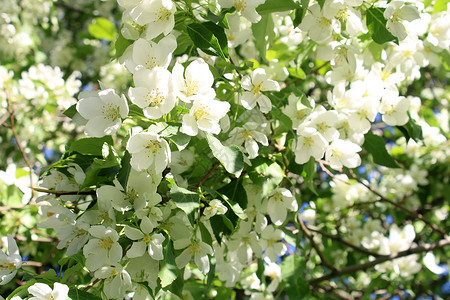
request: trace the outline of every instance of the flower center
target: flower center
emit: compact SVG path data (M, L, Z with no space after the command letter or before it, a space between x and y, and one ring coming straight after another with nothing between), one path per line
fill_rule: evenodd
M108 120L113 121L114 121L121 117L120 116L119 107L110 103L107 103L102 106L104 118Z
M304 146L308 147L312 147L314 143L312 137L304 137L303 142Z
M193 244L188 247L188 251L191 256L199 255L201 252L200 248L198 244L199 243L194 242Z
M168 21L172 13L167 9L163 7L161 7L156 13L157 17L157 21Z
M103 249L107 250L111 248L113 243L112 239L109 237L105 237L101 238L98 244L99 247Z
M145 146L148 155L150 156L152 154L158 154L160 151L161 146L160 146L159 142L152 140L153 141L149 141L146 147Z
M192 81L188 82L185 82L185 93L187 97L197 94L199 90L198 81Z
M204 105L201 105L196 109L194 114L197 120L203 119L204 118L208 116L209 116L210 112L210 108L208 106Z
M0 271L11 270L15 269L15 265L12 263L8 263L5 261L1 261L0 264Z
M261 95L262 93L261 91L262 85L261 81L260 83L259 83L252 88L251 92L255 95Z
M247 4L246 2L248 1L242 0L235 0L234 3L235 9L238 11L242 11L246 9L246 4Z
M142 240L143 242L148 243L151 239L152 238L148 235L144 236L144 238Z
M87 232L86 230L76 227L77 228L73 229L73 233L77 239L78 238L79 238L86 234Z
M138 193L132 188L129 188L125 194L124 196L124 200L129 202L133 204L137 197L138 197Z
M144 65L145 65L146 68L150 70L156 67L157 66L156 61L156 57L154 56L148 55L148 57Z

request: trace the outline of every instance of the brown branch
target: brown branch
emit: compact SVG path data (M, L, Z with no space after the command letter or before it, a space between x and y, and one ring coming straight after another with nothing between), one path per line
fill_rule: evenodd
M307 228L311 231L316 232L322 235L323 236L333 240L349 247L359 252L377 257L381 256L380 255L380 254L373 252L361 247L355 245L345 240L338 236L333 235L323 231L315 227L311 226L307 226Z
M300 228L304 235L310 242L313 248L315 249L319 256L321 260L321 264L326 267L332 270L332 274L336 272L337 270L335 266L334 266L326 260L318 245L315 242L312 234L308 229L301 218L300 216L298 219L299 220Z
M58 197L62 195L95 195L97 191L93 190L83 191L57 191L40 188L33 188L33 190L40 192L57 195L55 196Z
M54 238L37 238L31 237L31 241L36 242L50 243L57 242L58 240ZM17 236L14 238L18 241L20 241L24 242L28 241L27 237L19 236Z
M9 95L5 85L4 87L4 91L7 104L7 109L8 111L11 124L11 128L17 144L25 162L29 169L30 185L31 190L32 188L32 194L31 198L33 198L33 179L32 177L33 173L33 168L29 161L21 144L19 138L15 129L14 114L14 113L9 100Z
M444 247L450 245L450 237L447 237L437 242L428 244L427 244L410 248L410 249L394 253L387 255L380 256L372 261L339 269L336 272L328 274L318 278L312 279L308 281L310 285L314 286L320 283L320 282L344 275L353 273L359 271L368 269L384 262L411 255L430 251L435 249Z
M447 237L446 233L434 224L429 221L423 217L424 216L419 213L415 211L410 210L402 205L391 200L384 196L376 190L369 185L364 182L360 179L352 172L348 173L352 178L356 180L364 186L371 192L379 197L384 202L386 202L390 204L404 212L414 218L416 218L422 221L426 224L434 231L438 233L442 238L446 238Z
M199 186L203 185L204 183L209 177L213 172L220 164L220 162L217 162L217 163L213 165L209 171L204 176L195 186L191 188L192 191L196 190Z
M101 280L98 278L96 278L92 283L82 290L85 292L89 290L91 288L99 281Z
M329 62L331 61L326 61L328 62L325 62L321 65L312 70L306 74L305 75L305 76L309 76L310 75L315 74L321 69L331 63ZM298 83L299 81L304 80L301 78L297 78L293 81L291 81L284 84L280 89L280 91L281 91L288 87L289 85Z
M22 263L22 266L28 266L37 267L39 268L43 266L43 263L39 262L31 261L26 261Z

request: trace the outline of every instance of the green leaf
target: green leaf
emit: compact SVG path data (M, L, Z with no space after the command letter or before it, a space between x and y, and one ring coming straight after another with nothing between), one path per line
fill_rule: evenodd
M175 262L175 258L174 249L171 241L168 241L167 245L164 248L164 260L161 260L161 268L158 275L161 281L161 287L166 287L176 280L179 275L179 270Z
M222 164L229 173L233 174L237 177L239 177L243 169L244 165L244 161L243 154L240 149L236 146L223 146L219 140L210 134L206 133L206 138L209 146L213 154Z
M199 222L199 226L201 234L202 240L205 243L211 246L212 246L212 240L210 232L208 230L202 222Z
M317 0L318 3L321 9L323 9L323 8L325 1L326 0Z
M223 199L237 216L241 219L247 219L247 216L244 211L239 204L235 202L229 198L224 194L222 194L217 191L216 191Z
M150 127L151 130L156 132L160 135L168 138L172 141L173 141L180 151L182 150L189 144L191 137L181 132L181 125L176 123L170 123L160 122L156 124L155 124Z
M193 42L195 46L199 48L203 51L208 54L217 56L221 57L226 60L228 55L228 50L227 45L225 45L223 41L227 39L223 28L211 22L206 23L195 23L187 25L187 31Z
M199 195L196 193L188 190L181 187L178 187L175 183L170 190L170 194L175 203L178 208L182 209L185 213L189 215L191 213L197 208L199 207Z
M286 257L281 265L281 272L283 280L287 285L286 289L286 293L289 297L289 299L303 299L308 296L310 292L309 285L302 275L306 273L306 262L305 258L299 256L294 254Z
M65 110L63 114L72 119L73 117L77 112L76 105L78 104L74 104L71 106L66 110Z
M100 17L93 19L93 23L88 26L88 30L90 34L94 37L98 39L102 39L106 40L111 41L115 40L117 32L116 27L112 22L105 18Z
M259 14L265 14L275 12L279 12L292 10L296 9L300 6L297 4L292 0L266 0L265 3L257 7L256 10Z
M261 19L258 23L252 24L252 32L254 37L255 47L259 52L261 57L264 59L266 58L266 52L269 44L271 46L274 36L274 25L273 20L271 14L263 14Z
M232 8L222 10L220 14L218 15L214 14L213 12L208 9L208 11L206 17L207 19L221 27L225 29L229 29L228 21L227 20L226 16L231 13L235 11L234 5Z
M69 298L67 299L74 300L101 300L101 298L92 294L81 290L75 289L70 289L68 295Z
M72 143L69 149L69 152L77 152L84 155L102 156L102 151L104 143L111 145L113 144L113 141L111 136L104 136L106 137L98 138L86 138L78 140Z
M371 34L373 40L378 44L382 44L386 42L393 41L398 44L398 39L394 36L387 30L386 25L387 21L383 15L385 10L384 8L372 7L367 10L366 22L368 29Z
M433 6L433 13L437 13L443 11L445 11L447 8L448 0L436 0Z
M113 57L113 59L115 59L121 57L125 51L133 42L132 40L129 40L124 37L121 32L120 30L117 38L114 44L115 53Z
M24 284L25 285L20 286L13 291L6 299L6 300L10 300L14 297L17 296L23 298L24 298L30 294L28 293L27 289L38 281L34 280L36 279L32 279L28 281Z
M293 26L296 27L301 24L302 21L308 9L310 0L301 0L301 2L300 7L296 9L294 16L293 22Z
M314 174L316 173L316 165L314 157L311 157L309 161L303 166L303 171L301 175L304 177L306 186L316 195L318 196L318 194L313 183Z
M406 139L406 141L409 141L409 139L412 139L417 142L420 140L423 140L423 136L422 129L420 125L418 125L416 121L410 117L409 118L409 122L402 126L397 126L397 127L404 135Z
M124 155L122 158L121 163L121 167L117 177L118 180L124 189L125 191L127 186L129 176L131 169L130 161L131 157L130 153L127 151L125 151Z
M266 196L276 188L281 182L283 178L283 171L281 167L277 163L265 158L259 157L251 161L253 169L249 172L249 176L253 183L261 187L263 196Z
M383 138L379 136L375 135L370 131L363 137L365 138L364 143L362 147L371 154L375 163L384 166L391 168L398 168L400 167L394 159L390 155L387 151L385 146L385 142Z

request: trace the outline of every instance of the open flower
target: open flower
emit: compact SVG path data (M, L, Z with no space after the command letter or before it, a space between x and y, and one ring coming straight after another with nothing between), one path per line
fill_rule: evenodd
M235 127L230 133L230 138L228 141L229 143L234 144L240 146L244 144L246 152L249 154L249 158L252 159L257 157L259 148L258 143L264 146L268 146L268 140L265 134L257 130L261 128L261 127L258 123L254 122L248 122L242 127Z
M106 266L102 267L95 272L94 276L97 278L104 279L103 291L108 299L123 299L126 292L132 289L132 281L130 276L128 272L120 265L115 265L111 266Z
M107 228L101 224L96 226L92 226L89 230L89 232L94 238L89 241L83 248L83 253L86 258L86 266L90 271L94 271L98 269L107 263L112 264L119 262L122 256L122 248L118 242L119 238L118 234L115 230L111 228Z
M219 134L221 129L218 121L226 115L230 108L230 104L227 102L204 98L194 100L193 105L190 110L189 114L183 115L183 122L181 130L182 132L195 137L198 133L198 129L215 134Z
M298 137L297 141L293 147L295 154L295 159L296 163L301 164L308 162L311 156L317 159L321 159L323 155L328 144L324 137L313 128L307 127L303 128L301 124L297 130Z
M170 33L174 27L175 24L174 15L176 8L175 4L170 0L143 0L136 6L130 10L130 15L134 20L137 24L142 26L148 24L147 36L145 37L149 40L153 39L162 33L166 35Z
M282 224L285 220L287 215L287 210L296 211L298 210L298 206L297 201L290 191L284 188L278 188L270 194L268 198L267 209L269 215L273 223L278 226Z
M412 5L406 5L404 1L393 1L388 4L388 6L384 12L384 16L387 20L386 24L386 28L395 36L400 40L404 40L407 35L405 26L403 25L403 21L412 21L419 18L420 16L417 8Z
M151 167L155 169L156 173L161 173L166 167L170 161L170 149L168 143L155 132L142 132L131 136L127 144L127 149L132 155L130 163L133 168L139 171L147 169Z
M279 91L280 89L278 82L270 79L266 72L263 68L259 68L254 70L250 76L244 76L241 83L242 88L247 91L242 94L241 99L241 104L247 109L252 109L258 104L260 109L262 113L268 113L272 109L272 105L270 99L265 95L261 93L264 91Z
M142 109L145 116L150 119L157 119L170 112L174 107L176 99L176 95L173 88L172 77L170 72L163 68L157 67L150 70L144 68L139 70L134 73L135 88L131 87L129 90L129 97L131 101Z
M257 13L256 8L257 7L265 2L265 0L219 0L219 4L224 8L227 8L234 7L239 14L240 14L248 20L253 23L257 23L261 20L261 16Z
M178 92L177 96L183 101L189 103L193 100L206 98L207 99L213 99L215 96L215 91L211 88L214 81L214 77L211 72L207 63L202 59L197 59L190 63L185 70L181 64L177 63L173 68L172 73L176 88Z
M177 44L176 39L173 35L168 35L162 39L157 43L145 40L146 39L139 39L133 43L132 48L132 53L130 58L125 60L125 64L129 71L134 73L137 70L143 68L150 70L154 68L158 67L166 69L168 66L172 58L172 53L176 48Z
M194 261L203 274L207 274L209 272L210 266L208 255L213 255L213 251L211 247L207 244L201 241L196 240L192 240L185 238L174 241L174 249L181 249L186 248L175 260L177 267L181 269L188 264L191 259L194 258Z
M59 300L64 300L68 299L69 286L56 282L55 281L53 291L47 284L41 283L36 283L28 288L28 292L35 297L28 298L30 300L46 300L50 299Z
M3 239L5 246L6 244L7 254L0 249L0 285L4 285L13 279L16 274L18 269L22 266L22 260L16 243L12 236L13 235L8 234L6 239Z
M120 127L122 123L122 118L125 118L128 114L129 110L127 102L124 96L121 97L117 95L113 89L108 89L98 92L86 91L81 93L76 108L79 113L87 122L85 129L85 134L88 136L97 137L101 137L114 134Z
M139 257L144 254L146 249L148 249L148 253L153 259L158 260L163 260L162 244L165 239L163 235L159 233L151 234L154 228L153 226L148 226L151 225L147 222L142 221L140 225L141 230L127 226L125 228L125 235L132 240L136 240L128 251L126 255L130 258Z

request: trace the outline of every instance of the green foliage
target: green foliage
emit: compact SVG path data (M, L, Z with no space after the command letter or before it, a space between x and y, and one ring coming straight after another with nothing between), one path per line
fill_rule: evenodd
M281 265L281 271L283 280L286 282L286 293L289 297L289 299L308 299L310 293L310 289L309 285L303 276L298 276L298 274L302 274L306 269L306 260L303 258L295 254L293 254L285 258Z
M396 42L398 45L398 39L389 32L386 27L387 20L385 18L383 14L385 10L384 8L372 7L367 10L366 21L367 27L370 33L372 38L376 43L381 44L392 41Z
M93 20L92 24L89 25L88 30L90 34L94 37L98 39L103 39L109 41L114 41L116 37L117 33L116 26L112 22L105 18L99 17Z
M196 193L183 188L179 187L175 184L174 183L170 191L170 194L176 205L178 207L184 211L187 215L191 215L194 211L195 209L199 207L199 195Z
M187 26L187 31L194 45L203 51L208 54L219 56L223 58L223 59L227 59L229 55L228 52L227 39L224 30L224 28L211 22L207 22L205 23L192 23Z
M363 137L365 138L364 143L362 147L372 155L374 162L380 165L385 166L391 168L398 168L400 167L394 159L390 155L387 151L385 147L385 142L383 138L379 136L375 135L370 131Z
M422 128L418 125L416 121L410 117L408 123L402 126L397 126L398 129L402 132L405 137L408 142L410 140L408 139L413 139L415 141L423 140Z
M257 23L252 25L252 32L255 39L255 48L260 52L260 56L264 61L266 58L266 52L268 47L272 42L274 38L274 30L273 32L274 25L273 20L271 14L263 14L261 20Z
M68 294L69 298L67 299L72 300L100 300L101 298L92 294L81 290L75 289L70 289Z
M266 0L262 5L258 6L256 10L260 14L264 14L276 12L280 12L293 10L298 8L298 4L297 4L292 0L282 0L284 1L276 0Z
M240 149L236 146L225 146L216 138L210 134L206 134L206 138L213 155L217 158L229 173L233 174L237 177L239 177L242 171L244 166L244 162L243 155Z

